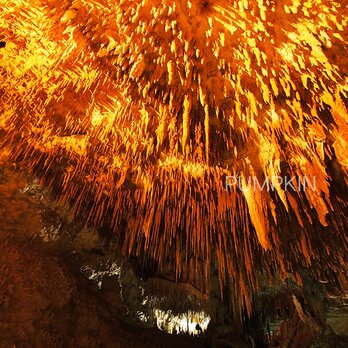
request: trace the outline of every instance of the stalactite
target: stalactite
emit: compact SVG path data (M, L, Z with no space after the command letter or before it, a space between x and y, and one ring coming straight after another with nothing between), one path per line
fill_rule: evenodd
M143 255L156 261L161 270L169 265L179 282L188 267L192 276L189 281L202 292L211 287L212 275L217 268L222 292L229 286L234 314L240 318L243 310L252 313L252 294L258 290L258 273L273 270L283 279L311 264L315 274L329 267L339 273L346 267L347 235L347 153L348 146L347 77L347 1L299 1L291 6L282 1L268 4L261 0L229 1L150 1L66 0L62 3L51 0L11 0L4 3L0 17L1 38L7 45L0 48L1 95L0 145L10 150L12 160L23 170L38 176L42 184L51 188L56 198L72 204L77 215L83 215L88 223L97 226L108 220L110 232L117 237L125 229L121 249L126 256ZM248 179L253 176L262 184L264 178L285 177L316 178L316 190L288 190L276 180L273 191L247 190ZM226 188L225 177L237 176L243 179L242 191L236 186ZM331 258L321 257L324 250ZM330 244L325 233L335 241Z

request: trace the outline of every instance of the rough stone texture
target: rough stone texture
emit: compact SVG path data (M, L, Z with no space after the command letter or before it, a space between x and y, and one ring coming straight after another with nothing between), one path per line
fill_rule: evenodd
M96 238L86 230L84 234L68 238L68 234L59 240L49 240L49 232L54 235L54 227L66 228L66 221L57 221L57 216L47 210L43 202L46 198L30 194L30 190L20 192L26 185L22 177L5 167L0 168L0 347L120 347L200 347L204 344L197 339L174 337L154 329L150 330L133 327L121 320L125 310L117 288L118 283L115 276L106 279L101 290L80 272L81 265L87 260L89 264L101 262L101 246L96 243ZM49 241L43 242L44 234ZM51 226L50 232L46 227ZM52 223L44 228L48 222Z
M119 274L108 274L112 260L97 232L84 226L83 222L76 219L68 208L49 199L49 194L40 188L35 181L28 187L24 178L2 163L0 158L0 333L0 347L187 347L260 347L260 343L237 326L222 325L224 314L218 323L210 325L208 333L199 339L182 336L171 336L157 330L140 328L134 313L139 310L142 299L137 288L141 282L129 265ZM347 313L346 298L337 296L324 299L324 290L308 278L304 285L306 300L288 292L282 301L290 306L288 316L276 324L276 329L269 339L268 347L310 347L315 340L314 348L342 348L347 346ZM269 301L272 294L280 294L284 286L278 288L274 285L266 294L263 305ZM93 269L106 272L99 289L97 285L100 279L93 276ZM326 315L326 331L324 331L323 308L325 300L329 306Z
M333 333L337 335L342 336L346 335L348 339L348 307L343 307L345 308L337 308L330 311L327 315L327 323L330 327L332 329Z

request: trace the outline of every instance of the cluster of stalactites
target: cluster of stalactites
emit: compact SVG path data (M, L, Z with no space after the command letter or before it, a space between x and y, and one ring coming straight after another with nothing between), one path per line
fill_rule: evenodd
M348 64L344 53L347 48L347 2L317 1L184 1L30 0L7 0L0 14L1 39L7 46L0 48L2 97L0 126L4 135L2 141L11 149L12 157L21 162L22 167L41 176L42 182L54 188L61 200L73 202L76 213L84 213L89 222L99 226L107 221L116 236L125 228L125 235L119 240L126 255L144 255L156 261L163 272L168 268L175 271L177 280L185 279L204 292L209 292L212 274L218 269L221 288L228 287L233 295L234 308L245 305L250 313L252 291L256 287L259 269L286 277L291 271L300 282L299 269L315 263L337 270L347 264L341 251L347 248L344 192L332 202L330 184L334 179L328 167L329 162L346 191L348 138L347 87ZM266 178L284 177L307 177L315 188L300 192L287 190L276 180L273 191L248 188L248 178L256 178L261 185ZM226 176L238 176L242 190L232 186L226 191ZM332 242L327 240L321 233L332 233Z

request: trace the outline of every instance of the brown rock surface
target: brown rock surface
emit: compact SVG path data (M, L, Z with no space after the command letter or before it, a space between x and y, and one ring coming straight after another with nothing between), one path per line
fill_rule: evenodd
M153 347L201 347L202 343L198 340L187 337L175 337L154 329L144 329L132 327L120 320L122 314L122 301L110 281L105 282L105 288L101 290L80 272L78 263L72 249L79 245L88 255L88 234L82 243L81 238L71 242L65 241L66 245L62 246L62 242L44 242L42 238L45 226L43 220L47 220L39 197L30 194L30 190L25 190L25 182L22 177L5 167L0 167L0 324L0 347ZM91 237L89 244L93 245Z

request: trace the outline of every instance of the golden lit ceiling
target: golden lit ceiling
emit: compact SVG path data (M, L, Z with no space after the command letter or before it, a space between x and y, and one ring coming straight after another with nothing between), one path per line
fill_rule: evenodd
M107 225L115 234L124 254L156 261L161 272L173 271L178 281L189 283L204 293L210 293L212 275L217 269L221 288L228 287L236 313L243 307L251 311L251 297L261 273L290 277L301 283L300 269L311 266L317 277L330 276L330 270L336 274L339 282L344 282L340 272L346 268L347 241L348 99L348 1L312 0L303 1L223 0L133 0L1 0L0 21L1 97L0 142L21 169L39 176L44 184L51 187L57 198L71 203L77 214L84 215L93 226ZM248 177L264 178L286 176L316 178L316 190L290 191L276 184L275 191L225 189L225 176L239 176L245 189Z

